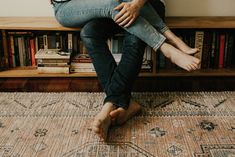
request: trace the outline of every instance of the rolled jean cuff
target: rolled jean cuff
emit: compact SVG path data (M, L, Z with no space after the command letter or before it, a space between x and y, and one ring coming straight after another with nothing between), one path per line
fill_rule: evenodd
M166 27L164 27L159 31L163 34L165 31L169 30L169 27L165 26Z
M155 52L156 51L157 51L161 45L165 42L166 38L164 36L162 37L161 38L153 48Z
M126 110L127 110L129 106L130 100L129 101L127 100L120 100L120 97L116 96L118 97L114 96L108 96L110 97L106 97L104 101L104 104L108 102L110 102L118 108L120 107Z

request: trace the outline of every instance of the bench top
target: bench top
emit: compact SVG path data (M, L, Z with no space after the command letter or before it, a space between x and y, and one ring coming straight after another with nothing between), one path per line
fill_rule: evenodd
M0 29L11 30L54 30L67 31L71 31L80 30L80 28L69 28L61 26L55 19L54 17L0 17ZM234 16L228 17L205 17L201 16L203 17L166 17L166 21L167 25L171 28L235 28L235 18Z

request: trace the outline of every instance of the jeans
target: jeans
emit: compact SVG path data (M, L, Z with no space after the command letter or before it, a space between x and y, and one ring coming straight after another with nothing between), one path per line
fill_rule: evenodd
M89 21L96 18L110 18L114 19L115 15L119 12L114 10L115 7L120 4L117 0L101 0L103 1L97 0L72 0L63 4L57 3L54 5L55 12L55 16L59 23L67 27L81 27L85 25ZM166 39L162 34L169 28L165 24L161 19L157 13L147 1L140 11L140 17L139 15L133 24L129 27L124 29L128 32L138 37L150 46L155 50L159 48Z
M130 101L133 84L141 68L143 57L144 51L146 44L138 38L131 34L125 31L124 33L123 42L122 57L120 63L117 65L109 49L106 41L115 34L123 31L119 26L110 19L104 18L96 19L89 22L82 28L80 35L85 45L92 60L99 80L105 93L106 93L106 98L104 99L104 103L111 102L117 106L126 109L128 108ZM163 18L165 13L165 8L163 4L158 0L149 0L157 5L153 5L155 10L158 10L159 15Z

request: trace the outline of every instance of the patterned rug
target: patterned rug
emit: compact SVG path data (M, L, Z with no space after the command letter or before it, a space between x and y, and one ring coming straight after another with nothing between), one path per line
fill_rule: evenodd
M134 99L143 105L144 109L143 112L120 127L115 127L110 130L109 143L100 142L98 138L90 131L89 126L92 121L93 116L100 110L104 97L104 93L0 93L0 157L235 157L235 92L200 92L196 93L182 92L164 92L160 93L133 93Z

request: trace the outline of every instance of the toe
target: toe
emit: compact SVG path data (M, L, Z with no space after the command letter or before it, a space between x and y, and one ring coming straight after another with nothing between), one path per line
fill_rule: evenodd
M124 109L123 110L120 106L119 108L114 110L110 112L110 117L113 119L117 117L118 117L118 116Z

